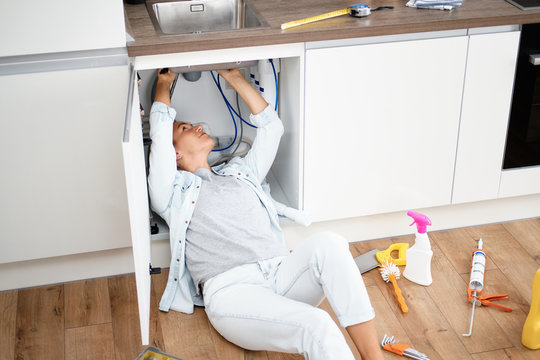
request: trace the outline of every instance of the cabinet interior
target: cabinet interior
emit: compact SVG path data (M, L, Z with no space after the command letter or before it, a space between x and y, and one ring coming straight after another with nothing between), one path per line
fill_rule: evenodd
M300 57L274 58L278 83L278 114L283 122L285 129L274 164L266 178L270 185L272 195L277 201L298 209L302 208L302 145L303 123L301 111L301 86ZM235 130L229 111L213 79L210 71L202 71L199 80L189 81L180 73L171 98L171 105L177 111L176 120L196 124L203 123L207 132L220 142L220 149L231 143ZM151 147L149 117L152 101L152 94L157 75L157 69L137 70L141 80L139 87L139 100L143 109L142 120L146 170L148 175L148 155ZM249 108L238 95L238 103L235 90L227 84L225 80L221 78L220 83L224 94L232 106L245 120L249 121ZM256 129L244 124L241 132L240 126L241 121L235 116L237 131L237 143L242 132L244 141L240 144L234 156L243 156L248 150L256 135ZM167 224L156 214L149 210L152 240L169 239ZM210 166L223 162L223 155L216 151L211 153L209 159ZM245 67L240 69L249 82L250 69ZM233 146L222 152L228 155L237 145ZM212 70L217 80L217 72ZM269 104L273 101L268 99Z

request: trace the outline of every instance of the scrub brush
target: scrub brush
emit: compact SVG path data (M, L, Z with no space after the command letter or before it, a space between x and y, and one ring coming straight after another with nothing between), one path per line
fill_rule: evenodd
M400 278L400 271L396 264L387 260L385 263L381 265L381 275L384 281L388 282L392 282L397 299L400 305L401 309L403 313L408 313L408 308L406 304L396 280Z

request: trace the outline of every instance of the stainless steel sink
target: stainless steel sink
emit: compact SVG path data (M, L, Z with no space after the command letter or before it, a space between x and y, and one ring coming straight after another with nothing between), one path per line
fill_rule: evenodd
M199 1L195 0L187 1L156 1L150 0L146 2L148 11L153 22L157 32L161 35L165 35L212 32L243 29L267 26L265 22L257 16L246 0L205 0Z

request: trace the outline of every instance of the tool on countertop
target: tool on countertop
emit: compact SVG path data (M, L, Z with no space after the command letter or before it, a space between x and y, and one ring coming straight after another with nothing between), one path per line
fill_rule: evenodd
M368 252L354 258L355 262L357 265L360 271L360 273L364 273L380 266L376 258L376 254L380 251L377 249L373 249Z
M388 282L390 281L393 285L395 293L401 309L403 313L408 313L408 308L402 295L401 290L398 285L396 280L400 278L400 271L396 264L392 262L387 260L381 267L381 275L384 281Z
M326 13L315 16L293 21L288 22L281 25L282 30L322 20L324 20L344 15L349 15L355 17L364 17L370 15L372 11L375 11L387 9L393 9L393 6L382 6L372 9L366 4L356 4L350 6L347 8Z
M469 331L467 334L462 334L462 336L471 336L474 318L475 307L481 305L497 307L505 311L512 312L511 308L506 307L493 303L492 300L508 299L508 294L484 295L483 292L485 277L485 266L487 257L485 252L482 249L483 243L481 238L478 242L478 247L472 254L471 266L469 283L467 291L468 297L468 301L472 303L472 310Z
M406 251L409 247L409 243L395 243L388 247L386 250L380 251L376 254L377 261L381 264L385 263L386 261L390 261L399 266L406 265ZM398 258L395 258L390 254L394 251L398 251Z
M428 356L410 347L410 345L404 344L399 343L399 341L394 339L394 336L390 337L389 338L385 333L381 342L381 347L385 350L389 351L402 356L406 356L414 359L421 360L429 360Z

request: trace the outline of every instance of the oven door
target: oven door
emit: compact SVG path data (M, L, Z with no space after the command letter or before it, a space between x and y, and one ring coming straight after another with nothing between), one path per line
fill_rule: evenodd
M523 25L514 90L503 169L519 168L540 165L540 24Z

